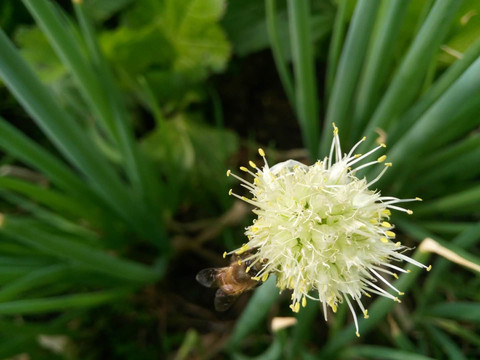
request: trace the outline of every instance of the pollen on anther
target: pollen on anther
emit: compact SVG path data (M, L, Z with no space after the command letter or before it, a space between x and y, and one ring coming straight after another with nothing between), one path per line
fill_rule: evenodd
M382 227L389 228L393 227L392 226L389 222L384 221L381 223Z
M390 162L386 163L385 162L385 166L391 167L392 165L392 163Z
M388 239L386 237L382 237L381 236L380 241L384 243L388 243Z
M394 232L390 231L385 231L385 233L388 237L393 238L395 238L396 234Z
M395 243L395 246L398 247L401 245L401 242L399 241Z
M357 337L361 337L360 336L359 332L357 332L355 333Z
M249 161L249 165L253 168L256 168L257 167L255 163L253 161Z
M227 253L226 250L223 254L223 258L226 258Z
M409 209L405 212L409 215L412 215L413 213L413 211Z
M231 172L231 170L227 170L226 175L227 177L230 176Z
M384 155L380 156L377 160L377 162L381 163L381 162L385 161L387 157L386 155Z
M242 166L241 168L240 166L240 170L246 172L248 172L248 169L247 168Z
M426 271L430 271L432 267L432 265L429 265L426 269Z
M259 148L258 151L259 155L263 157L266 155L263 149L261 148Z
M423 199L419 197L414 198L418 201L423 201Z
M228 193L228 195L232 195L233 191L233 189L230 189Z
M395 279L398 279L399 278L397 274L395 273L392 274Z
M387 147L385 143L381 143L380 146L384 148L386 148Z
M305 296L302 298L302 306L305 307L306 307L307 303L307 300Z

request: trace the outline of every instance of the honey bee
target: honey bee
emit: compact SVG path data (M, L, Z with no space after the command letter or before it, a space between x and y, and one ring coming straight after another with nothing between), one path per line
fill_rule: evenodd
M226 267L216 268L209 268L201 270L196 276L196 280L202 285L209 288L218 288L215 295L214 305L216 310L222 312L228 310L240 295L245 292L254 289L260 282L254 279L263 266L266 262L266 260L259 261L252 265L252 260L243 260L253 253L245 252L240 255L232 254L230 265Z

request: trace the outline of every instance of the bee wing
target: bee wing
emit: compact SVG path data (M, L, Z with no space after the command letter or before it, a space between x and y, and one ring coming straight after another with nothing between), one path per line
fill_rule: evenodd
M218 289L215 295L214 305L216 311L222 312L227 310L231 307L238 297L238 295L229 295L225 293L222 289Z
M217 280L218 269L216 268L208 268L200 271L196 276L196 280L202 285L209 288L214 287L218 287Z

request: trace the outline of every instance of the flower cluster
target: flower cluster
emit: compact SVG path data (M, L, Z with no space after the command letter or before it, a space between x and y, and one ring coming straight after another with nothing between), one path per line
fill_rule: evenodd
M322 302L325 321L327 316L327 305L335 312L338 304L345 301L352 312L358 336L358 324L353 304L357 304L367 319L368 313L361 301L363 295L370 297L371 292L400 302L397 296L403 294L388 281L384 274L397 278L397 272L407 272L403 269L390 263L392 260L408 262L420 267L430 269L402 253L407 248L395 239L394 227L389 221L392 209L409 214L413 212L396 204L404 202L421 200L420 198L404 199L381 195L379 191L369 190L380 178L392 163L385 162L387 155L381 155L375 160L359 165L363 161L385 147L384 143L362 155L353 153L365 139L360 140L347 154L342 153L337 129L334 124L334 134L329 156L311 166L290 160L269 167L263 149L258 149L265 165L261 169L250 160L250 169L243 167L239 168L254 177L252 184L229 170L226 175L236 177L253 196L249 198L235 194L230 189L230 194L253 205L253 212L259 217L245 230L249 241L229 254L239 254L254 249L243 261L248 261L250 265L247 272L260 260L264 265L254 278L265 282L271 272L277 275L277 285L280 290L289 289L293 291L291 309L296 312L306 305L307 298ZM372 181L356 178L356 171L381 163L385 166ZM396 295L384 289L381 285L387 285Z

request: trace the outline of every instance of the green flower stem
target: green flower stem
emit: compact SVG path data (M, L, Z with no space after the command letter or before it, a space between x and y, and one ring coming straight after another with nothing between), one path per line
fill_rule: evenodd
M276 0L265 0L266 19L267 29L273 56L280 78L283 88L292 107L295 108L295 95L292 77L289 71L287 61L285 58L278 32L277 16L276 9Z
M313 48L310 30L310 9L308 0L287 0L288 8L290 28L290 35L292 47L292 55L295 78L296 112L300 122L304 143L309 151L310 157L314 160L318 158L319 124L319 109L314 60Z
M379 0L359 0L356 7L339 62L331 94L328 105L326 119L323 130L321 148L321 154L327 154L329 141L331 134L330 130L333 122L342 130L341 140L349 139L349 132L348 119L355 88L360 74L368 43L380 2Z
M352 130L350 138L350 142L360 137L361 133L364 128L369 116L372 114L381 94L381 87L387 76L386 76L393 57L394 48L410 1L408 0L393 0L391 1L384 1L379 11L382 16L378 16L377 24L374 30L369 50L366 57L364 70L356 92L356 97L353 117Z
M444 0L437 0L435 4L420 31L416 37L400 66L389 87L368 124L365 133L369 137L365 144L364 149L371 147L375 139L371 136L376 128L387 130L393 120L407 108L417 95L423 82L424 78L423 74L426 72L438 48L446 33L457 10L460 5L460 1Z

